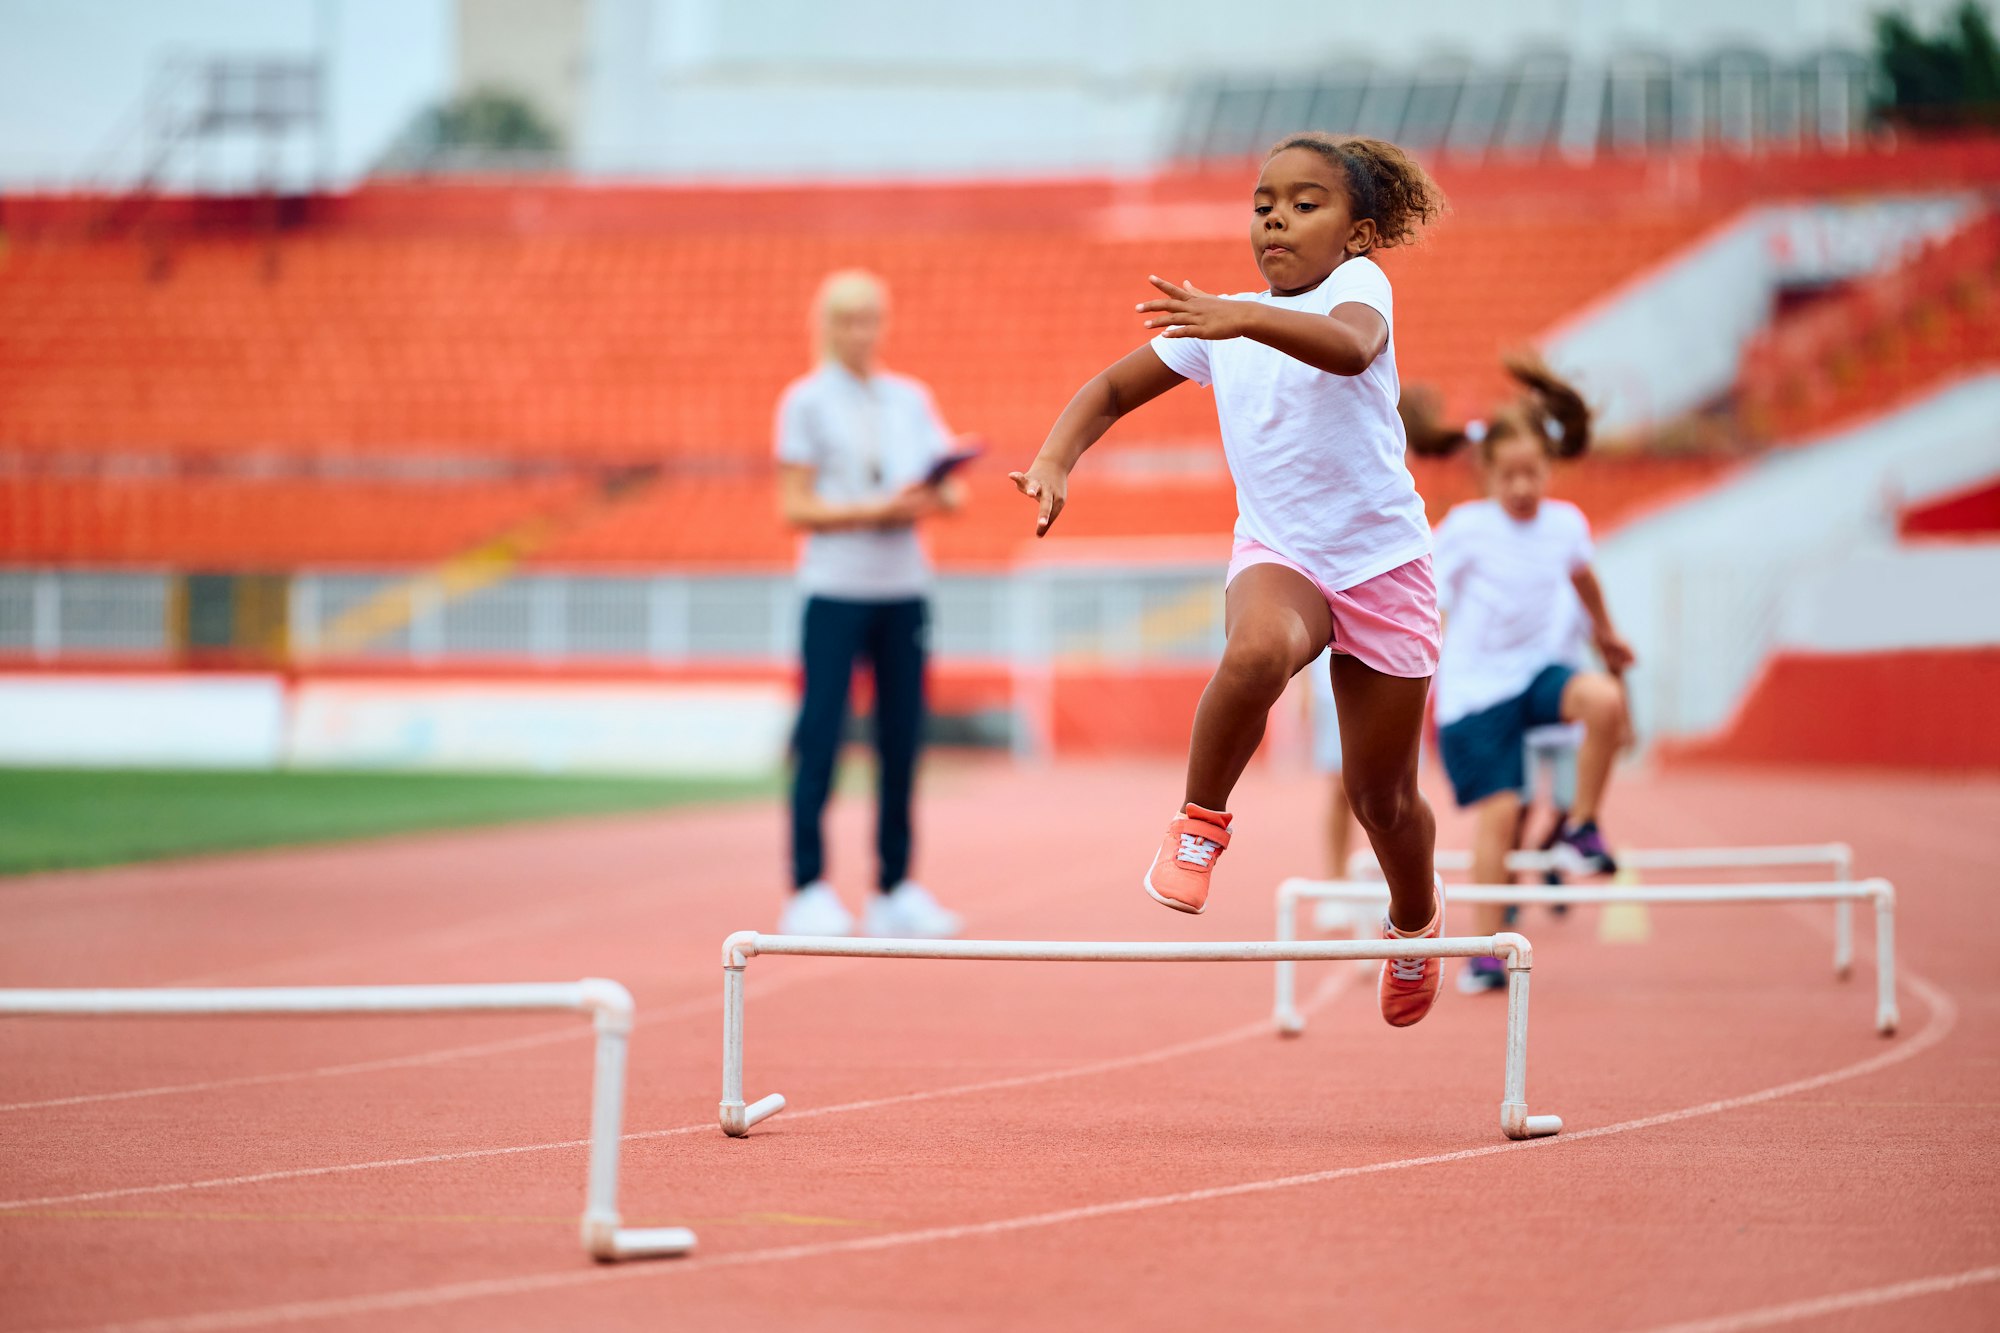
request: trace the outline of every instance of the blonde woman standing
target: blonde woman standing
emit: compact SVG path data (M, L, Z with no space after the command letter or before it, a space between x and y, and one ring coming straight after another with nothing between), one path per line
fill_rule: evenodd
M822 823L846 721L852 676L857 661L866 661L874 682L874 739L878 760L877 887L863 915L863 932L876 937L943 938L957 934L960 922L910 876L914 783L925 711L929 565L916 529L924 520L958 505L952 482L932 480L933 469L953 448L927 389L916 380L880 370L876 360L889 302L880 279L860 270L843 270L824 279L812 310L822 358L817 369L788 386L779 405L775 437L783 520L803 534L797 573L804 597L803 698L793 745L795 763L790 796L793 893L779 923L781 933L847 936L855 921L826 878Z

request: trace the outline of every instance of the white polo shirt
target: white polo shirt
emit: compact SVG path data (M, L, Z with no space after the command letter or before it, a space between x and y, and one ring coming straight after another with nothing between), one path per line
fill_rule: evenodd
M813 467L815 495L831 503L848 504L887 499L902 488L924 478L935 461L951 449L950 439L923 384L907 377L878 371L864 380L833 360L789 385L778 403L775 454L781 463ZM924 595L929 583L929 564L914 525L883 531L861 529L805 533L801 538L798 571L800 587L809 594L856 601L893 601Z

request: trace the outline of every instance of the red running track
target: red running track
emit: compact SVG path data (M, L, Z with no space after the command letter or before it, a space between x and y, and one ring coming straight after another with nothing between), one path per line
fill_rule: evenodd
M1256 1329L1970 1329L2000 1326L2000 898L2000 781L1686 769L1629 779L1614 799L1612 831L1633 845L1850 840L1862 873L1890 875L1901 888L1904 1032L1889 1042L1872 1034L1866 913L1855 980L1833 982L1824 908L1654 908L1647 943L1601 942L1594 911L1525 920L1537 954L1529 1075L1532 1106L1565 1116L1560 1138L1510 1145L1496 1131L1503 1003L1449 994L1418 1029L1388 1030L1351 968L1301 968L1317 1019L1296 1043L1269 1034L1269 968L1249 964L1076 966L771 958L750 970L750 1092L785 1091L794 1107L736 1142L713 1126L719 1076L719 942L730 929L769 926L777 904L780 815L768 805L589 821L17 880L0 884L0 985L310 984L620 978L639 998L622 1201L628 1223L695 1225L696 1257L596 1268L576 1248L589 1051L586 1024L556 1017L0 1021L0 1325L10 1329L425 1328ZM947 760L934 764L922 815L925 874L984 937L1268 938L1275 881L1315 867L1316 781L1259 770L1245 786L1214 909L1199 919L1158 910L1136 885L1179 784L1171 766L1091 765L1032 774ZM846 801L834 832L843 884L862 885L866 803Z

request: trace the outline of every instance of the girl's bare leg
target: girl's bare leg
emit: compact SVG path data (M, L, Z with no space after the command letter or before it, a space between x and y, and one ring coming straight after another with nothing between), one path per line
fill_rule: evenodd
M1570 816L1572 824L1581 825L1595 818L1608 784L1613 761L1623 740L1625 725L1625 705L1622 685L1610 675L1587 671L1571 676L1562 693L1561 710L1564 721L1584 723L1585 733L1577 755L1577 794Z
M1435 915L1434 864L1435 820L1418 786L1418 756L1429 678L1402 678L1378 672L1349 655L1337 653L1332 658L1333 683L1343 745L1343 774L1350 804L1377 857L1391 894L1390 921L1399 929L1410 933L1427 927Z
M1210 811L1226 811L1230 794L1264 735L1268 713L1294 675L1318 656L1329 640L1332 629L1330 611L1319 589L1297 572L1274 563L1247 567L1230 583L1226 596L1226 645L1221 661L1203 694L1194 719L1184 800Z
M1505 867L1505 857L1514 848L1522 805L1519 792L1502 791L1477 802L1471 878L1477 884L1503 884L1511 882ZM1502 930L1504 908L1501 904L1475 904L1472 934L1489 935Z

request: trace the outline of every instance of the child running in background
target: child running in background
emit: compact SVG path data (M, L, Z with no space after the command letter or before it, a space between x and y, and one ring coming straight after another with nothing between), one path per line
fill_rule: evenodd
M1473 855L1473 882L1506 883L1505 857L1517 838L1525 777L1525 741L1530 730L1559 723L1582 723L1573 806L1559 826L1553 850L1581 873L1608 873L1616 869L1597 822L1616 751L1625 737L1625 696L1617 675L1581 670L1567 662L1573 636L1572 594L1590 618L1593 643L1610 673L1623 673L1634 656L1613 625L1590 563L1593 551L1587 520L1575 505L1546 498L1553 459L1579 457L1589 444L1590 414L1579 393L1532 358L1516 357L1506 365L1525 392L1489 418L1456 430L1410 417L1410 443L1420 455L1442 456L1475 442L1489 498L1453 507L1436 531L1437 582L1448 622L1436 701L1440 753L1459 806L1477 810ZM1479 991L1505 985L1504 967L1491 958L1470 960L1460 988ZM1500 927L1500 908L1482 905L1474 930L1487 934Z
M1188 379L1212 386L1239 511L1225 597L1226 647L1195 714L1183 800L1141 885L1167 907L1196 914L1206 906L1215 861L1231 842L1229 798L1290 678L1332 644L1331 681L1343 736L1345 789L1382 866L1392 900L1382 930L1392 939L1440 936L1446 908L1433 868L1435 822L1417 784L1419 737L1440 638L1424 510L1404 461L1390 284L1371 254L1409 241L1445 207L1441 193L1419 165L1391 143L1308 133L1285 138L1270 151L1254 190L1249 240L1267 290L1224 297L1152 277L1161 296L1137 306L1158 336L1086 382L1063 412L1031 465L1011 479L1038 507L1037 535L1045 535L1064 510L1068 476L1086 450L1122 416ZM1432 1008L1442 970L1437 960L1385 961L1378 988L1381 1011L1393 1026L1414 1024Z

